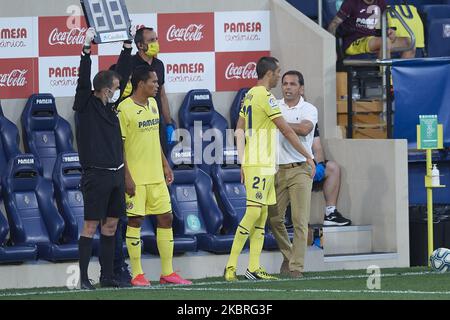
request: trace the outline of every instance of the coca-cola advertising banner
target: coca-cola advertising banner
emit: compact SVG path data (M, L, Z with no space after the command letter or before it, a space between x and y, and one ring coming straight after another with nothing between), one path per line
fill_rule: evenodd
M37 68L38 62L37 58L20 58L18 59L2 59L0 62L0 99L27 98L38 90Z
M170 52L214 52L214 13L181 13L179 14L158 14L158 34L161 50L161 52L169 53Z
M160 53L158 57L165 65L165 88L167 93L185 93L192 89L208 89L212 91L234 91L240 88L253 86L256 82L256 62L260 57L270 54L270 11L237 11L232 12L180 13L147 13L131 14L132 28L152 27L157 31L160 45ZM84 42L87 27L84 16L58 16L50 17L8 17L0 18L0 99L28 98L33 93L50 93L57 97L74 97L77 82L81 48ZM116 62L122 47L121 43L92 45L92 76ZM134 47L133 54L137 52Z
M234 91L244 87L250 87L254 86L257 80L256 64L259 59L264 56L270 55L270 51L259 51L257 52L242 52L238 54L231 52L218 52L215 54L216 62L215 60L216 68L216 91Z
M87 29L87 26L84 17L77 19L71 18L64 16L58 17L39 17L39 57L48 56L75 56L80 55L82 45L83 45ZM92 54L97 54L97 47L95 44L92 48ZM77 23L73 23L74 19ZM80 25L76 25L78 22Z

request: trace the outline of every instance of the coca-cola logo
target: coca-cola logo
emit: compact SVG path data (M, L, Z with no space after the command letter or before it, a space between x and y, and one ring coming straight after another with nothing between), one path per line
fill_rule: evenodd
M27 83L27 81L25 75L27 74L28 70L24 69L15 69L10 72L11 73L0 74L0 87L24 87Z
M48 41L50 45L54 46L55 45L79 45L83 44L85 39L85 34L88 29L84 27L82 28L73 28L68 31L61 31L60 32L58 28L54 28L50 33Z
M226 69L225 73L225 77L227 80L234 79L257 79L256 67L256 63L254 62L250 62L243 66L236 66L234 62L231 62Z
M185 28L177 27L176 25L172 25L168 30L166 38L168 42L179 41L199 41L203 39L203 34L202 30L205 25L203 24L191 24Z

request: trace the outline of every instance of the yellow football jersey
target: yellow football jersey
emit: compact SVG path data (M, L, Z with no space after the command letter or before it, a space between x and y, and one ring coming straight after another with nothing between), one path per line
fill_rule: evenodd
M276 139L277 135L277 129L272 120L282 116L276 98L263 86L257 86L249 90L244 99L240 114L241 117L245 118L245 129L246 143L244 157L242 165L245 167L266 167L275 168L276 161L277 143Z
M164 176L161 155L161 150L159 134L159 114L157 104L155 98L149 98L147 107L136 104L130 97L120 103L118 107L118 112L122 136L124 143L124 151L129 171L136 185L152 184L164 181Z
M416 48L424 48L424 28L423 23L417 10L413 5L396 5L390 7L394 7L396 11L400 14L407 24L411 29L415 36L416 42L415 44ZM409 35L405 28L401 23L396 17L388 13L388 25L391 27L396 27L396 37L405 37L409 38Z

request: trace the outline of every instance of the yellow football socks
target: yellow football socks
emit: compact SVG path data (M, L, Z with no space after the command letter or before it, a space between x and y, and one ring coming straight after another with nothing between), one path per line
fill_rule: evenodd
M130 259L130 263L132 272L132 277L134 278L138 275L143 273L141 262L141 247L140 232L141 228L136 228L127 226L126 235L126 243Z
M172 264L174 247L173 234L172 228L157 228L157 246L159 251L161 262L161 272L164 277L173 273L173 268Z
M256 222L260 217L261 207L257 207L247 206L246 212L244 216L240 222L238 227L236 231L231 251L227 264L227 268L231 266L236 267L237 265L238 258L249 236L250 232L253 228Z
M249 240L250 238L249 262L248 269L250 272L254 272L260 268L260 257L264 242L265 228L268 212L268 206L263 206L261 209L261 213L260 217L256 222L250 233Z

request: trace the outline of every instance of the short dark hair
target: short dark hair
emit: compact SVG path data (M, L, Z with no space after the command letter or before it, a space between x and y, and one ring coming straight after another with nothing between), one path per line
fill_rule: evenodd
M99 72L98 72L94 78L93 81L94 90L99 93L102 89L107 88L112 88L114 79L118 79L120 81L121 77L120 76L117 72L110 70L103 70Z
M144 82L151 78L150 72L155 72L155 69L149 65L142 65L135 68L132 74L131 81L132 86L134 91L136 90L139 83L139 82L144 81Z
M134 39L134 43L135 41L136 46L138 46L138 44L143 43L144 39L143 35L145 30L150 31L154 31L154 29L150 27L143 27L137 30Z
M256 68L258 79L258 80L262 79L265 76L268 71L274 71L277 69L279 61L276 58L272 57L263 57L258 60Z
M299 84L302 86L304 86L304 78L301 72L294 70L290 70L283 74L282 79L282 83L283 83L285 76L290 75L294 75L298 77Z

